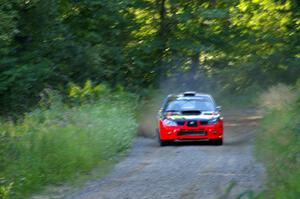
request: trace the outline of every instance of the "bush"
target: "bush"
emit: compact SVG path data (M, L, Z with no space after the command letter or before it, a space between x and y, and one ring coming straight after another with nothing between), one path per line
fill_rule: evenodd
M135 104L132 96L121 94L115 94L92 103L75 106L71 108L62 103L59 99L54 97L49 108L39 108L30 113L27 113L22 120L15 123L11 122L0 122L0 152L1 156L0 175L9 181L14 183L11 190L14 197L18 198L37 190L46 184L60 182L74 177L77 173L88 172L102 161L105 161L112 158L129 147L133 138L135 135L137 126L135 118Z
M0 199L8 199L9 197L10 191L13 185L13 183L6 184L4 179L0 179Z
M280 109L284 108L290 104L293 103L296 97L296 93L292 91L290 87L286 85L282 84L278 84L278 85L272 87L266 92L261 95L261 105L262 107L268 109L266 110L275 109Z
M267 189L265 194L266 198L300 198L300 94L296 89L293 90L286 86L282 85L271 88L268 93L267 93L262 96L264 106L267 106L265 110L265 116L261 123L261 130L257 133L256 146L256 151L259 158L266 166L267 174Z

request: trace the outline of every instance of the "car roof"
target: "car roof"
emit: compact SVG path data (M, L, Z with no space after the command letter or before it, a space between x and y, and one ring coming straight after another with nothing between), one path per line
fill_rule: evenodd
M185 92L177 95L169 95L170 98L183 99L181 100L186 99L195 99L199 98L199 99L203 97L208 97L212 98L212 96L208 94L204 93L199 93L192 91L187 91L189 92Z
M212 96L208 94L203 93L189 92L185 92L177 95L169 95L166 100L166 102L168 102L176 100L182 100L203 99L203 97L205 97L210 98L214 103L214 100Z
M183 96L177 96L176 99L179 100L184 100L199 99L203 99L203 97L206 97L211 98L211 96L209 95L200 95L198 96L187 96L189 97Z
M189 92L185 92L177 95L168 95L167 99L166 97L162 105L162 107L164 107L170 102L176 100L185 100L200 99L204 97L206 97L210 98L214 105L215 103L215 102L212 96L208 94L204 93L199 93L192 91L187 91Z

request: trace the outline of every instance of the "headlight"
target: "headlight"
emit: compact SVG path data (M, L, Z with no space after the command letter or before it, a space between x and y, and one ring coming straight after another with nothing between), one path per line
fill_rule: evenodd
M219 120L219 118L214 118L210 120L209 119L208 124L217 124Z
M163 124L166 126L177 126L177 123L174 121L169 119L165 119L164 121L163 119Z

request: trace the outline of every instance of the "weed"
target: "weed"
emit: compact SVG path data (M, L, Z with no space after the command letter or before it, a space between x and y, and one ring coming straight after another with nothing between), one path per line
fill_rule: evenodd
M1 194L6 197L10 191L12 197L17 198L21 198L33 192L38 190L46 184L55 184L66 180L70 180L80 173L88 172L94 167L103 161L111 159L121 152L128 149L135 135L137 126L135 117L135 101L124 93L120 94L115 94L99 100L88 103L69 107L61 102L58 98L52 98L53 102L47 102L47 108L41 107L27 114L16 123L8 121L0 123L0 142L1 166L0 175L14 183L8 186L1 187Z

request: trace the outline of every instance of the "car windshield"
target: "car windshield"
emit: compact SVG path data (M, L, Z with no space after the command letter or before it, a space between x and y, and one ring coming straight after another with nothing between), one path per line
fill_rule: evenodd
M173 111L171 112L178 111L194 110L205 111L214 111L215 107L214 104L211 99L207 97L202 97L204 98L190 99L179 99L169 102L169 103L166 108L166 111Z

